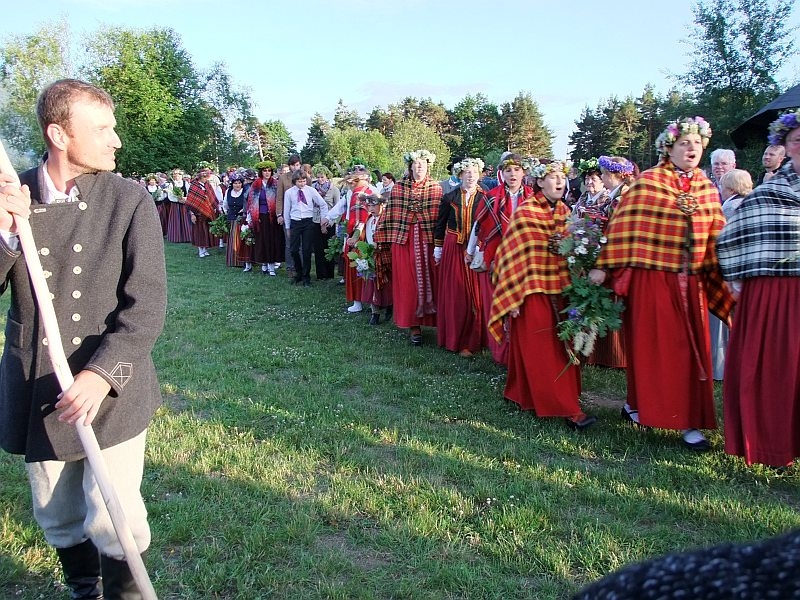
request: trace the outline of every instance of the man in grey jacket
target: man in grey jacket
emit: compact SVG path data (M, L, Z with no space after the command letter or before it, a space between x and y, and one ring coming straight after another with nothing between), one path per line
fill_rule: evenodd
M140 553L150 544L150 531L141 491L146 430L162 398L150 353L163 327L166 305L166 280L162 239L158 217L150 195L139 185L114 175L115 153L122 145L115 131L114 103L107 93L82 81L67 79L50 84L38 98L37 115L48 150L42 165L20 175L21 188L0 183L0 291L11 288L11 306L7 317L5 346L0 367L0 446L8 452L24 455L32 492L34 516L58 554L73 598L133 599L140 597L77 434L76 427L92 424ZM13 215L28 216L59 322L63 346L75 379L62 394L46 351L48 343L13 224Z

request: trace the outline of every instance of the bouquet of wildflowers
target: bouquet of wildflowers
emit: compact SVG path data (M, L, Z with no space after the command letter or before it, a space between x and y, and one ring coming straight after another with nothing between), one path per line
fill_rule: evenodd
M246 224L242 224L240 232L240 238L242 242L249 246L254 245L255 241L254 234L252 228Z
M358 276L367 279L371 279L375 277L375 260L374 255L375 247L364 241L359 241L351 251L347 255L350 260L350 266L355 267Z
M600 222L590 217L580 217L572 216L567 223L567 233L560 241L558 249L559 254L566 257L572 283L563 291L569 305L562 312L567 317L558 323L558 337L567 343L567 349L571 359L575 364L579 364L579 355L588 356L593 351L596 340L621 327L621 313L624 307L621 301L615 299L612 291L605 287L593 284L588 278L588 272L593 268L602 245L607 241L603 233Z
M210 222L209 227L210 233L214 236L219 238L223 238L227 236L230 230L230 226L227 220L227 218L224 214L220 214L216 219Z

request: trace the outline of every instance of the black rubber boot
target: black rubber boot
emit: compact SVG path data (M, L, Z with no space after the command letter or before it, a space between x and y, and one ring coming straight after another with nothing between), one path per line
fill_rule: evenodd
M89 599L104 599L101 575L100 554L91 540L87 540L83 543L67 548L55 548L63 569L65 581L71 592L72 600Z
M105 555L101 555L101 566L105 596L105 600L141 600L142 596L134 580L127 561L114 559Z

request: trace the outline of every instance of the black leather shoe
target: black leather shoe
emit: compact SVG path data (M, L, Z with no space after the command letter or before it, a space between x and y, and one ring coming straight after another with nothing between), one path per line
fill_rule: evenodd
M65 581L71 592L71 600L98 599L103 599L103 586L101 578L100 556L97 549L91 540L87 540L82 543L68 548L56 548L56 552L62 565Z
M569 417L565 418L566 425L574 430L582 430L586 429L595 423L596 423L597 419L596 417L583 414L579 416L575 417Z
M380 322L380 317L379 313L372 313L368 324L371 325L378 325Z
M142 600L142 595L134 579L127 561L114 559L105 555L101 555L101 565L102 575L105 592L105 597L109 600Z

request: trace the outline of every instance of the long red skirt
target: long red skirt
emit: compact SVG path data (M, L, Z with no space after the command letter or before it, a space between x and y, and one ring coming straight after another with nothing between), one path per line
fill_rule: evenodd
M491 274L487 271L477 274L481 305L483 338L495 362L502 365L508 365L508 354L509 336L507 332L503 341L499 343L495 341L494 337L488 332L488 325L493 297L494 291L494 287L491 282ZM512 319L505 324L509 330L513 327L513 323L516 319Z
M464 246L457 243L457 235L449 231L445 237L442 255L437 274L438 286L436 298L437 302L437 344L453 352L468 350L473 353L479 352L482 346L483 327L480 297L476 272L469 268L464 261L465 252Z
M549 295L536 293L527 296L520 310L520 316L514 319L510 334L508 357L508 372L504 395L508 399L518 404L522 410L534 410L539 417L566 417L577 416L582 412L579 403L581 390L580 367L571 363L563 342L556 337L557 318Z
M215 237L210 233L209 224L210 223L208 219L198 214L195 222L192 226L192 245L199 248L210 248L215 246L217 242Z
M436 310L436 281L433 267L433 244L429 245L419 242L426 256L420 258L420 269L417 268L417 256L413 240L415 235L420 235L418 223L411 226L407 244L392 244L392 267L393 315L395 324L401 328L408 328L418 326L436 326L437 319ZM421 304L418 298L420 287L426 279L432 288L432 298L426 300L424 292Z
M345 271L344 275L345 281L345 286L346 300L349 302L362 301L364 282L363 278L358 277L357 271L355 267L350 265L350 259L345 257ZM348 252L353 250L348 249Z
M167 241L175 243L187 243L192 241L191 235L192 225L190 218L190 214L185 204L175 202L170 205L168 218Z
M364 281L362 295L360 299L364 304L370 304L377 308L384 308L392 305L392 289L391 282L388 282L379 289L374 278Z
M621 329L620 330L609 332L605 337L597 339L594 350L587 359L587 364L616 368L626 368L627 362L624 341L624 335Z
M642 425L670 429L707 429L716 427L706 297L701 283L696 276L687 275L686 310L680 289L678 273L633 268L624 316L624 331L628 362L627 372L628 400L631 407L639 411L639 418Z
M775 466L790 465L800 454L800 336L797 331L797 321L800 310L800 277L760 277L745 280L731 329L723 385L725 432L725 451L729 454L743 456L747 464L758 463Z

